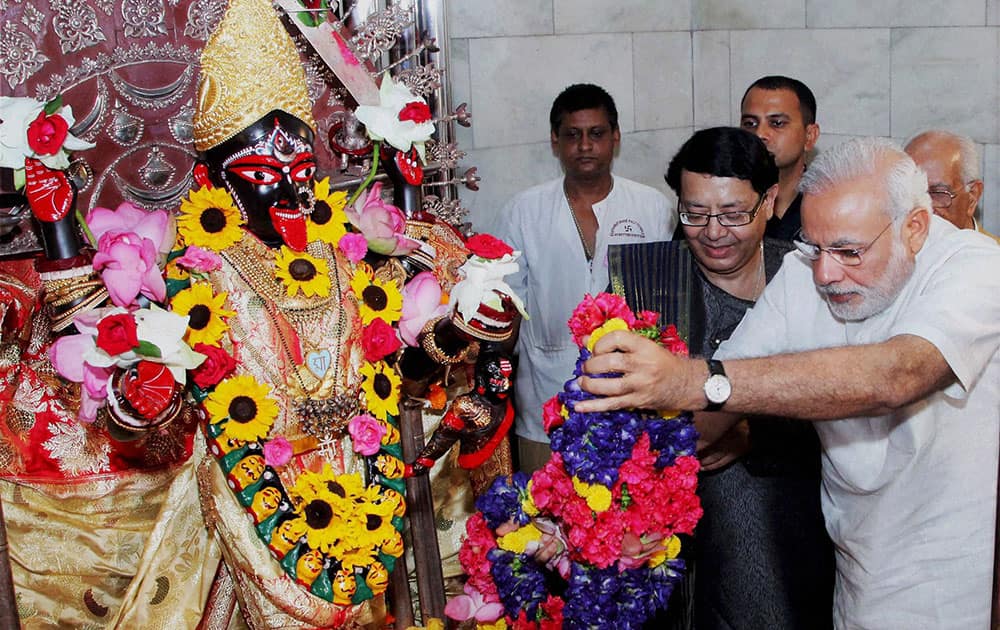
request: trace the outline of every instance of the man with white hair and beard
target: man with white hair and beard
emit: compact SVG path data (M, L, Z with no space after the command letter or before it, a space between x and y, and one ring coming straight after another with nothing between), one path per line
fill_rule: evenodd
M618 378L580 378L584 390L603 397L577 403L576 411L589 412L623 408L718 410L699 419L704 439L711 441L743 414L772 414L814 421L823 447L823 512L838 554L833 624L839 628L985 628L989 625L1000 420L1000 250L988 236L957 228L931 213L926 177L907 154L885 139L855 139L823 153L803 176L802 230L796 245L765 292L711 362L677 357L648 340L623 331L602 336L584 367L586 374L618 373Z

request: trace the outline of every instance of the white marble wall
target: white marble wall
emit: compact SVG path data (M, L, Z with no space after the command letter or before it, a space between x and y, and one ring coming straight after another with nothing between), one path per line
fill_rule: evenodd
M786 74L804 80L816 93L822 134L819 150L853 136L878 135L903 139L926 127L942 127L971 135L982 147L986 193L982 209L986 229L1000 234L1000 0L626 0L449 0L450 72L455 102L467 101L473 114L473 128L458 130L461 145L483 176L480 192L463 191L463 200L477 229L488 231L505 201L522 189L560 174L548 143L548 114L553 98L568 84L586 81L604 86L616 98L623 138L615 172L668 191L662 177L666 162L695 128L736 122L739 100L748 83L765 74Z

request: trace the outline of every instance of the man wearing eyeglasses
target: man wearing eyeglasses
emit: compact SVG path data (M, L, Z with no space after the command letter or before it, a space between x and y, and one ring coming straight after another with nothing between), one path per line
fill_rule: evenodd
M824 528L819 495L819 444L815 430L806 423L771 417L757 417L740 422L712 447L700 453L702 465L698 492L705 512L694 537L694 626L700 630L729 630L733 628L830 628L833 578L833 549ZM790 242L763 237L778 193L778 170L765 144L752 133L738 128L723 127L700 130L685 142L669 164L665 179L676 193L683 240L614 246L608 251L612 290L624 296L632 309L659 312L663 323L675 323L692 356L712 357L721 342L726 340L781 266L782 258L791 248ZM664 626L687 627L676 622L686 586L671 600Z
M986 233L976 222L975 213L983 191L983 183L980 177L979 156L976 144L971 138L941 130L929 130L919 134L907 143L905 150L928 175L929 191L934 213L963 229L977 229Z
M716 409L730 414L699 423L705 440L734 424L738 414L774 414L814 421L822 446L823 513L838 556L833 615L836 628L986 628L990 621L1000 415L1000 250L990 238L971 230L961 230L932 214L926 176L908 155L883 138L851 140L820 155L803 178L802 230L796 249L712 362L674 357L653 343L624 332L603 336L583 370L590 374L620 373L620 378L580 378L582 388L604 397L578 403L576 411L593 412L615 408Z

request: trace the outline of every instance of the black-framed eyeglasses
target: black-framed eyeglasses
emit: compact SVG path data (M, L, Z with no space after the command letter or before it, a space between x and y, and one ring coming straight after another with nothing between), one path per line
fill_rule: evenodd
M835 261L844 266L858 266L863 262L862 257L889 228L894 224L890 221L874 239L864 246L851 248L847 247L823 247L804 240L800 231L793 239L793 244L801 254L811 261L818 260L823 252L829 254Z
M713 217L724 227L737 227L749 224L753 221L763 202L765 196L762 192L753 208L749 210L735 211L713 214L698 213L685 210L685 206L682 201L678 200L678 212L680 221L684 226L701 227L707 226Z
M928 189L928 193L931 199L931 204L933 208L940 209L945 209L950 208L954 199L959 195L946 186L937 186ZM972 181L963 185L963 189L967 190Z

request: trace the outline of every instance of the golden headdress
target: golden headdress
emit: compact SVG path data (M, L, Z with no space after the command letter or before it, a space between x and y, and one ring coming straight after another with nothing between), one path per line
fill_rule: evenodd
M298 118L315 130L305 76L295 45L268 0L231 0L225 15L203 49L198 87L198 103L193 119L194 144L198 151L208 150L235 136L272 110L281 110Z

